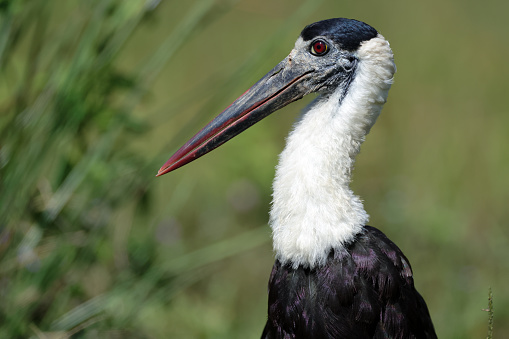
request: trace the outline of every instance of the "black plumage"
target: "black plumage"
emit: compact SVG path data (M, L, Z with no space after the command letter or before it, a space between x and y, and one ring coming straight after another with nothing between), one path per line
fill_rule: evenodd
M346 50L352 51L357 49L361 43L377 36L378 32L371 26L363 22L357 20L342 18L335 18L333 19L323 20L309 25L304 28L300 35L306 42L320 36L329 38L337 43L342 48Z
M414 286L411 266L402 251L378 229L365 225L362 233L358 234L355 240L339 251L331 250L326 264L312 269L301 267L295 269L276 260L269 282L269 296L268 319L261 338L417 338L437 338L432 322L425 302Z

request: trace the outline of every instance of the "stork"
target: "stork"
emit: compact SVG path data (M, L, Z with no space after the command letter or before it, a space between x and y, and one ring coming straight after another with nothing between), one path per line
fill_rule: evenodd
M268 318L261 338L437 338L426 303L415 288L411 266L402 251L378 229L366 225L368 216L359 197L349 188L355 158L363 141L378 117L387 98L396 68L389 42L373 28L357 20L337 18L314 23L304 28L289 55L179 149L159 170L158 176L174 170L211 151L278 109L311 93L320 94L305 110L291 132L279 160L273 185L273 199L270 217L276 260L269 280L268 301Z

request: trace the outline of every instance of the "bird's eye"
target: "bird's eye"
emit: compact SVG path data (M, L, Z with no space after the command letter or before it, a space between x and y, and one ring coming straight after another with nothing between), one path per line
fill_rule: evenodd
M321 56L325 55L328 51L329 50L328 46L325 41L321 40L316 40L312 43L311 47L311 51L310 49L311 54L315 55L316 56Z

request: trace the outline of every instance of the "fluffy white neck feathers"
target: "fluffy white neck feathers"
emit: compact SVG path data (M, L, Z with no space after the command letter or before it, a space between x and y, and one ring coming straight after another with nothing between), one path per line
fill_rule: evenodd
M396 70L390 45L382 36L378 36L361 44L357 52L358 62L354 77L346 93L344 88L339 88L333 93L318 97L308 108L289 135L285 149L281 154L273 186L274 190L270 221L273 232L274 249L278 259L284 263L291 263L295 268L299 266L310 267L324 264L331 249L340 250L358 234L369 218L359 197L354 194L349 186L355 158L365 137L375 122L386 100Z

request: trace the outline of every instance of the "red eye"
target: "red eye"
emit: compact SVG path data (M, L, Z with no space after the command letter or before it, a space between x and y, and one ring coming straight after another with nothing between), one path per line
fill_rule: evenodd
M327 53L328 51L328 47L326 43L322 40L317 40L312 43L311 52L312 54L317 56L321 56Z

